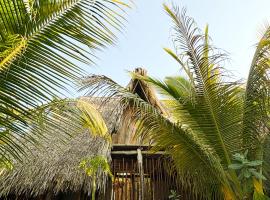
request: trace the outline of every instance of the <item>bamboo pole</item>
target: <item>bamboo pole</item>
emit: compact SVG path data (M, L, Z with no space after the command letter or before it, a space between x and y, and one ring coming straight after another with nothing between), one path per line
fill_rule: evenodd
M144 179L143 164L142 153L140 149L137 149L137 156L138 168L140 177L139 192L139 200L143 200L144 198Z

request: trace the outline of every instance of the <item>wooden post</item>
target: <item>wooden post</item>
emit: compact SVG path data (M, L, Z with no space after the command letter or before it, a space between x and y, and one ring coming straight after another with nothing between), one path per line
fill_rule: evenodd
M137 155L138 169L140 178L139 189L139 200L143 200L144 198L144 176L143 163L143 159L141 149L137 149Z

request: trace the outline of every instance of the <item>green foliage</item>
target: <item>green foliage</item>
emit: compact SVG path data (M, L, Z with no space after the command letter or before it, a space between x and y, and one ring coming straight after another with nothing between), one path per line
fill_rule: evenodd
M256 191L254 191L253 198L253 200L270 200L270 198L267 196L263 194Z
M3 168L8 170L12 170L13 168L13 164L11 162L5 161L6 162L1 162L0 169L4 169Z
M6 161L0 161L0 177L2 173L6 170L12 170L13 168L13 164L11 162L4 160Z
M248 150L246 150L244 154L241 154L237 153L233 155L233 160L237 162L234 163L229 165L229 169L231 169L239 171L239 175L238 176L239 180L250 179L254 177L255 178L259 180L266 180L266 178L261 174L257 171L256 167L262 166L262 164L263 162L259 160L249 161L247 158Z
M96 156L89 158L85 158L80 162L79 167L84 170L87 175L89 176L93 176L100 170L105 173L109 175L110 177L114 177L113 176L110 170L110 165L108 163L107 159L103 156Z
M111 172L110 167L107 160L104 156L95 156L93 157L84 159L80 162L79 167L84 170L84 172L88 175L86 176L90 176L92 180L92 200L95 200L96 184L96 175L101 169L101 172L106 174L110 176L113 180L113 176Z
M266 179L258 170L262 165L263 162L259 160L250 161L247 159L248 151L247 149L243 154L237 153L233 155L233 159L235 163L229 165L228 168L234 170L238 171L238 178L241 182L243 192L247 195L254 193L254 199L256 199L264 194L260 194L255 190L254 189L253 182L259 180L266 180Z
M3 160L18 159L24 150L16 141L25 136L31 127L30 121L34 120L33 109L40 109L40 105L49 103L56 97L64 97L63 93L86 73L82 67L83 64L90 65L94 63L95 59L95 52L103 49L107 46L113 44L116 40L115 31L120 31L124 21L123 12L127 6L124 2L113 0L97 0L93 1L87 0L0 0L0 113L0 158ZM10 132L13 132L10 138ZM7 154L11 155L9 158Z
M178 195L176 191L174 190L170 190L170 192L169 199L172 200L180 200L181 195Z
M101 115L92 104L88 102L83 100L78 100L77 103L76 107L81 111L81 117L84 121L83 127L84 127L89 130L90 133L94 136L100 136L109 141L110 143L111 141L111 136L108 132L107 127Z
M91 95L98 89L99 94L104 93L108 96L120 98L124 108L132 103L137 109L130 121L136 124L136 132L139 137L152 142L155 151L163 149L172 157L174 166L179 174L181 184L197 195L205 199L241 199L263 196L265 179L268 175L270 160L266 159L270 152L269 139L269 74L270 64L269 60L270 50L270 28L268 27L255 52L252 63L248 80L245 88L240 82L233 81L223 66L227 57L225 53L213 46L209 36L209 30L207 25L204 33L199 29L193 19L186 15L186 9L181 10L177 7L170 8L164 4L165 10L173 22L173 38L175 50L163 49L179 64L180 69L185 73L185 78L177 76L167 78L163 81L154 78L132 74L132 79L139 79L153 85L163 97L169 114L167 116L155 107L119 85L109 78L102 76L91 76L85 82L83 88L92 88ZM244 155L235 153L247 150Z

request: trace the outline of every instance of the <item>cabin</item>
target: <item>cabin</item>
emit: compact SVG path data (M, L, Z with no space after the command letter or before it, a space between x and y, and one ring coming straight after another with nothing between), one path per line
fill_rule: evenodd
M94 137L86 131L74 137L67 143L62 143L60 138L52 137L50 141L43 144L43 148L33 150L33 155L27 159L22 163L17 163L12 171L6 172L0 176L0 199L15 200L84 200L91 199L92 184L91 177L87 176L82 170L78 169L78 164L81 158L88 156L102 155L106 157L110 163L112 173L114 177L113 181L106 175L102 171L97 174L96 195L96 199L113 200L164 200L168 198L172 190L181 195L181 199L190 199L187 192L180 186L176 173L170 170L171 164L170 158L162 151L153 153L149 151L151 144L140 141L140 139L134 137L135 127L124 121L129 119L127 117L132 111L132 107L122 110L116 105L117 101L110 100L106 104L99 106L100 99L97 97L86 97L81 98L91 101L99 110L104 119L112 138L112 144L102 138L98 137ZM167 114L165 108L156 96L153 89L146 83L140 80L135 79L130 81L127 87L131 92L136 93L139 97L155 106L163 114ZM141 68L137 68L135 72L145 77L146 71ZM58 130L54 130L56 136Z

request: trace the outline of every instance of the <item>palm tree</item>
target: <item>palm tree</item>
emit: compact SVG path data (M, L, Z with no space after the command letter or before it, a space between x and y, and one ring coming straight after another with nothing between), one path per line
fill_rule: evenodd
M208 26L203 33L196 25L193 19L186 15L186 10L181 10L177 7L170 8L164 4L165 10L172 20L174 24L173 40L175 45L175 52L166 48L165 51L175 59L185 73L185 77L169 77L162 81L149 77L143 77L132 73L133 78L143 80L150 84L155 86L164 97L170 116L166 116L137 96L132 94L109 78L102 76L94 76L87 79L83 85L84 89L89 88L91 94L95 92L104 93L108 96L118 96L126 106L126 102L133 103L137 110L133 117L137 124L137 135L142 136L147 140L151 139L154 143L154 150L164 149L172 157L182 185L188 187L197 195L205 199L267 199L263 192L264 178L268 177L267 170L270 160L266 158L269 153L269 124L269 81L268 74L269 66L270 28L268 28L258 44L253 58L247 83L243 84L231 80L230 74L222 67L226 55L211 45L208 34Z
M106 46L114 43L116 38L114 31L120 31L124 21L124 8L128 6L123 2L116 0L4 0L0 0L0 162L6 160L7 154L18 155L22 150L16 143L18 137L24 136L27 132L29 120L35 116L31 113L40 105L50 103L52 99L63 95L71 85L86 73L81 66L83 64L89 65L94 63L95 55L95 51L104 49Z

